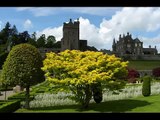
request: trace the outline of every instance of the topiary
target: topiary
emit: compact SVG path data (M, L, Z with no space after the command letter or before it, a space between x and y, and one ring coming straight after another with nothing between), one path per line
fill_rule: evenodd
M21 44L14 46L7 57L7 58L3 66L1 76L3 84L8 85L13 85L11 86L18 85L25 87L26 87L26 108L29 108L29 88L30 86L35 84L44 80L44 75L42 69L41 71L42 64L43 66L42 59L40 53L37 48L29 44L25 43L26 44Z
M143 78L142 91L142 95L146 97L146 96L150 96L151 92L151 77L149 76L144 76Z

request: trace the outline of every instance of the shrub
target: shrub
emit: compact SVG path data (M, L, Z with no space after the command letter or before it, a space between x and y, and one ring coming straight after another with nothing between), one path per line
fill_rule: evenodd
M127 67L128 62L122 62L121 58L115 57L115 55L113 55L103 54L102 52L98 52L88 51L82 52L78 50L66 50L57 54L52 52L46 54L46 58L43 62L44 66L42 69L47 73L45 75L47 80L56 87L63 90L64 91L71 91L74 95L75 101L80 103L81 104L83 108L87 108L92 97L92 84L98 83L99 82L103 84L103 86L113 91L121 89L125 86L125 82L124 79L120 79L119 80L120 75L121 77L126 77L127 73L126 67Z
M0 101L0 104L2 102L3 103L0 107L0 113L11 113L15 111L20 108L20 100L16 100L12 101L8 100L10 101L7 101L3 102L5 101Z
M144 76L143 80L142 91L142 95L145 96L150 96L151 92L151 77L149 76Z
M160 77L160 67L156 67L158 68L154 68L152 71L152 75L155 77Z
M14 46L10 52L3 66L2 72L1 74L2 80L5 85L19 85L26 88L26 108L29 108L29 90L30 86L35 84L44 80L44 75L42 70L41 69L42 65L43 67L42 59L41 55L37 48L29 44L20 44L15 46Z
M138 79L135 79L140 77L140 75L138 71L134 69L128 68L128 74L127 78L129 83L136 83L136 80Z

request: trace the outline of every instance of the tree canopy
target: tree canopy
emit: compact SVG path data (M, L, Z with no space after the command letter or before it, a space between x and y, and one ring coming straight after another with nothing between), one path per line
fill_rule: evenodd
M29 88L30 86L35 84L44 80L44 75L42 69L41 71L42 64L43 66L42 59L42 58L38 50L38 49L33 46L29 44L21 44L14 46L7 57L7 58L3 66L1 75L1 79L3 84L12 86L19 85L25 87L26 87L27 96L29 93ZM26 104L29 105L29 103ZM27 100L28 101L29 97Z
M111 90L117 90L121 88L125 85L124 83L124 79L127 75L127 71L126 66L127 68L127 62L122 62L120 58L115 57L114 55L109 56L111 55L104 54L101 52L88 51L82 52L78 50L64 50L66 51L57 54L52 52L46 54L47 58L43 61L44 67L41 69L46 72L45 77L46 75L46 79L55 85L68 87L75 95L75 96L79 96L80 94L79 93L83 94L83 96L86 96L83 101L78 98L81 103L83 104L86 100L86 99L90 100L89 94L91 94L91 89L92 85L99 83L101 83L103 87L104 87ZM79 91L84 90L84 93Z

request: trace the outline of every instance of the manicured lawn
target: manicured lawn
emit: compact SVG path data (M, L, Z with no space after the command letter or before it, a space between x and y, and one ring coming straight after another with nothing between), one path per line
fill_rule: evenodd
M144 60L141 61L139 60L136 61L129 61L129 65L127 65L131 68L133 68L139 70L152 70L153 68L160 67L160 61L156 60L151 61L153 60L142 61Z
M121 113L126 112L160 112L160 95L156 95L154 96L144 97L130 98L132 99L121 100L109 101L98 104L92 103L94 104L90 104L89 108L85 110L80 109L80 106L78 105L70 105L66 106L51 107L36 109L27 110L25 109L20 109L16 111L16 113L27 112L60 112L64 113L65 112L99 112L123 112Z

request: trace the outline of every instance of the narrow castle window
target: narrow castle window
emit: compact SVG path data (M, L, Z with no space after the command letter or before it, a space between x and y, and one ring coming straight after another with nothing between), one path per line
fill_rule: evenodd
M137 43L135 43L135 47L137 47Z

